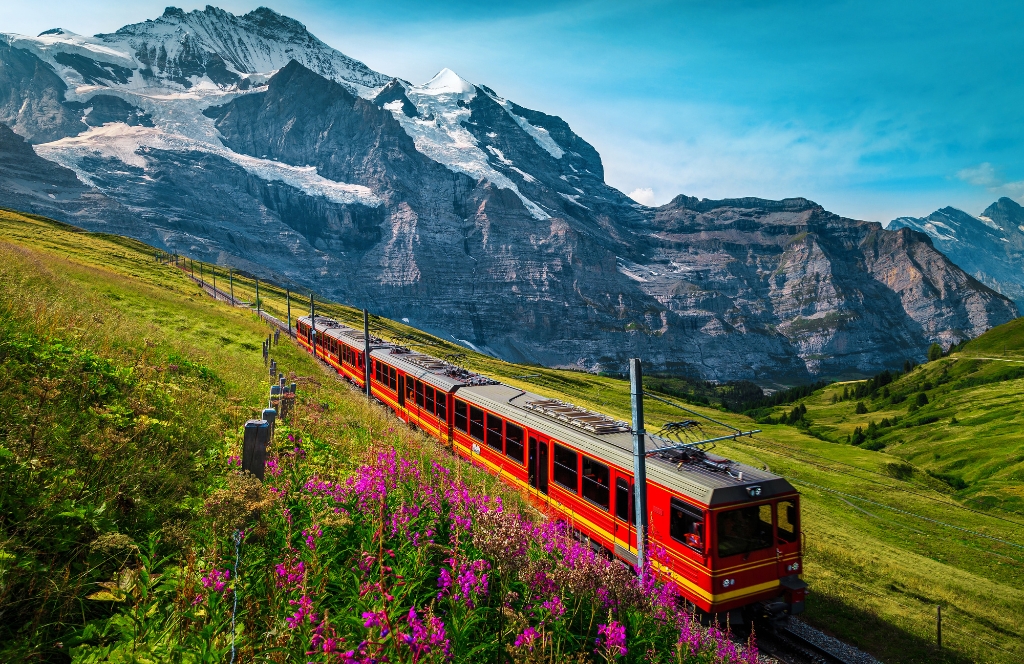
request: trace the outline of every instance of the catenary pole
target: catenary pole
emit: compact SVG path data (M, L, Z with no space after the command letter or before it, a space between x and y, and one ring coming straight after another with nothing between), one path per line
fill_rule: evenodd
M630 370L630 385L633 439L635 510L638 567L643 568L646 564L646 551L648 524L646 466L645 437L643 404L642 367L640 358L633 358L629 360Z
M314 356L316 358L316 330L314 296L313 292L310 290L310 306L311 328L310 339L309 339Z
M290 302L290 290L286 290L286 298L287 312L288 334L291 335L292 333L291 331L292 327L291 323Z
M257 312L258 316L260 312L259 286L258 277L255 277L255 296L256 302Z
M368 398L372 396L371 377L370 337L369 330L369 317L367 309L363 309L364 335L364 353L365 387L366 394Z
M229 280L230 292L231 302L234 307L235 304L235 299L233 293L233 270L229 268Z

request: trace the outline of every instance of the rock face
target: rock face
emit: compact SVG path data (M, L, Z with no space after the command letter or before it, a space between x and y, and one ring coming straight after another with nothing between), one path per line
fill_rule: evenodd
M238 17L211 7L188 13L170 7L160 18L89 39L58 29L33 38L8 35L0 45L0 119L21 136L0 129L0 195L14 207L39 211L93 229L124 233L172 250L303 286L508 359L621 371L628 357L641 355L651 368L716 380L746 378L766 383L871 373L921 355L933 340L947 345L1017 316L1015 305L955 267L922 233L841 218L804 199L708 201L681 196L661 208L645 208L604 183L601 156L562 120L518 105L445 69L422 86L383 76L323 44L296 22L263 9ZM54 185L68 194L50 197Z
M988 207L978 218L956 208L948 207L939 210L924 218L901 217L889 223L889 229L910 228L927 234L938 248L964 270L989 287L1014 300L1019 307L1024 306L1024 208L1011 199L1003 197Z

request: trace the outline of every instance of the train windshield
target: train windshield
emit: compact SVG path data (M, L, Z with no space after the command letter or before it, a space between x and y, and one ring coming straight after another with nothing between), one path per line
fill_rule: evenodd
M772 516L772 506L767 504L726 511L717 515L718 556L726 557L772 547L773 543Z

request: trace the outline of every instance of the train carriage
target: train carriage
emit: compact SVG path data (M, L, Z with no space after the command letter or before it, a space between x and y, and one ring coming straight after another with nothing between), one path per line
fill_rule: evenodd
M427 432L462 456L525 493L539 508L564 521L595 549L635 566L638 560L634 511L632 433L627 423L497 382L432 357L371 338L371 393L403 420ZM647 460L649 543L662 552L654 565L660 576L673 582L691 603L710 614L757 606L777 615L801 613L807 585L803 581L798 491L782 477L717 456L696 447L657 451L667 441L652 439ZM359 385L364 385L363 333L318 316L315 336L309 317L303 317L297 325L299 343ZM345 361L350 355L360 363Z

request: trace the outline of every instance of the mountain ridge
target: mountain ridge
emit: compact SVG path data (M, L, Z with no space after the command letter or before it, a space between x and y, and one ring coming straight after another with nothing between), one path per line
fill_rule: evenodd
M944 207L923 218L900 217L890 222L889 229L910 228L927 235L937 248L956 262L961 268L986 285L1016 302L1019 308L1024 304L1024 208L1008 197L1001 197L976 217L954 207Z
M652 368L714 380L805 381L817 376L865 375L922 355L932 341L948 346L1018 315L1014 305L958 269L921 233L886 231L877 223L844 219L805 199L698 199L680 195L661 208L644 207L605 183L600 154L558 117L523 107L446 69L421 86L376 72L317 40L299 23L264 8L239 17L211 7L190 12L170 8L159 18L87 39L61 29L35 38L8 35L0 43L0 121L31 142L38 157L74 172L84 187L76 202L37 196L27 199L36 211L94 229L127 234L173 251L226 264L361 306L507 359L596 370L620 370L628 356L643 356ZM110 202L90 216L85 196Z

